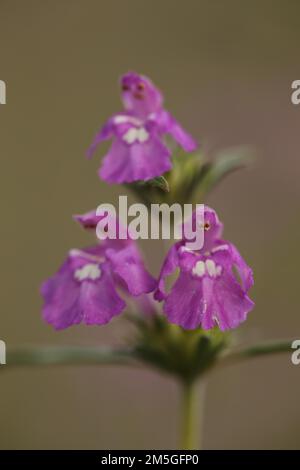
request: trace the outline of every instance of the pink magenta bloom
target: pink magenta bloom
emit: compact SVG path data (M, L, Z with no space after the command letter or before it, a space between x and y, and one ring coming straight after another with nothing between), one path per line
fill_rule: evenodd
M155 298L164 302L164 311L170 322L177 324L186 329L194 329L198 327L208 330L216 326L223 330L235 328L246 319L248 312L253 308L254 304L246 294L253 284L253 275L251 270L232 243L221 238L223 229L215 211L205 205L204 218L204 244L202 250L192 251L186 247L186 240L179 241L171 247L162 267L159 279L158 288L155 293ZM168 294L165 289L165 279L179 267L179 275ZM239 281L234 273L234 268L237 272Z
M139 251L134 241L128 238L127 240L106 240L95 246L80 250L75 249L70 251L65 261L57 273L42 284L41 292L44 299L43 314L44 319L56 329L63 329L75 324L84 323L88 325L101 325L107 323L115 316L121 313L126 308L126 303L116 290L121 290L125 295L134 297L151 292L155 289L156 283L152 276L146 271ZM94 211L75 218L85 227L95 226L99 220Z
M113 137L113 143L108 153L105 157L99 172L101 178L111 183L127 183L140 180L148 180L161 175L171 169L170 152L162 139L165 134L170 134L183 149L188 152L195 150L196 144L192 138L169 113L163 107L163 99L160 92L147 77L131 72L121 77L122 99L125 110L111 117L99 131L87 152L87 157L91 157L100 143Z

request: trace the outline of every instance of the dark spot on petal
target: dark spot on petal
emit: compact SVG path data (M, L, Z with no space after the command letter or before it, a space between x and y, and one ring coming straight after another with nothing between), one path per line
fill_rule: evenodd
M141 82L137 84L137 90L140 91L144 91L145 87L145 84L142 82Z
M144 94L140 92L135 92L134 95L135 98L141 100L145 99L144 98Z

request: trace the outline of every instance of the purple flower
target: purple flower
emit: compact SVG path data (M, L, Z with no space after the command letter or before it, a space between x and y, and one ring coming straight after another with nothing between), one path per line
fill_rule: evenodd
M92 210L83 214L79 214L73 215L73 219L80 223L83 227L84 228L88 230L96 230L96 229L98 222L105 216L97 216L96 211L97 210Z
M99 131L87 152L87 156L91 157L100 143L110 138L114 139L111 147L104 159L99 174L101 178L111 183L127 183L139 180L147 180L161 175L171 169L170 152L161 138L166 134L170 134L186 152L193 151L196 147L195 141L163 107L163 99L160 92L149 79L134 72L130 72L121 78L122 98L125 110L111 117Z
M57 329L63 329L82 322L88 325L98 325L107 323L115 316L121 313L126 307L125 301L119 296L118 289L130 296L139 296L153 291L156 286L156 282L146 270L137 247L133 240L107 240L100 244L86 249L70 251L67 258L57 273L42 284L41 292L44 299L43 316L46 322L52 324ZM94 211L76 218L82 217L84 226L87 219L91 224Z
M115 232L116 238L110 238L108 237L101 241L103 247L121 248L127 246L129 241L133 242L128 229L124 227L116 216L112 214L107 211L103 214L97 216L97 212L95 209L86 213L73 215L73 219L80 223L83 228L90 231L94 231L96 233L98 224L105 219L105 225L103 222L102 232L105 233L108 229L109 224L113 226Z
M193 251L187 248L185 239L173 245L168 254L162 267L155 296L157 300L164 301L164 310L170 322L177 324L186 329L194 329L198 327L208 330L216 326L223 330L235 328L246 319L248 312L253 308L254 304L248 296L247 292L253 284L253 276L252 271L233 244L221 238L223 227L214 211L205 205L204 218L204 245L201 250ZM179 267L179 275L168 294L165 289L165 279Z

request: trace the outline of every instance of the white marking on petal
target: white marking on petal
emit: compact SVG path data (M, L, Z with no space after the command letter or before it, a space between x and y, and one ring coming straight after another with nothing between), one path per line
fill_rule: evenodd
M222 272L222 268L219 264L216 268L216 275L219 276L220 276Z
M130 145L137 140L138 133L138 129L132 127L123 135L122 139Z
M207 273L208 271L209 276L214 277L216 276L216 266L214 261L210 259L209 259L205 262Z
M123 135L122 139L130 145L137 141L141 143L143 143L147 141L149 137L149 134L144 127L138 128L132 127Z
M69 256L73 257L77 257L82 256L82 251L77 249L71 249L69 252Z
M140 143L143 143L147 141L149 137L149 133L147 132L145 128L144 129L143 127L139 129L138 134L138 139Z
M69 256L72 257L80 257L84 258L89 261L96 263L100 263L104 261L104 257L102 255L102 257L88 253L82 250L76 249L71 249L69 252Z
M128 118L127 116L119 115L114 118L114 123L117 124L127 123L128 122Z
M203 277L207 273L210 277L215 278L221 275L222 271L222 266L218 265L216 265L214 261L212 259L208 259L204 262L205 261L198 261L194 266L192 270L193 274L199 277Z
M228 245L222 244L224 245L220 245L212 249L213 254L214 253L220 251L228 250L229 246L228 248Z
M222 266L218 265L216 265L214 261L210 259L207 259L205 263L206 269L207 272L209 276L214 278L221 275L222 271Z
M219 326L220 324L219 320L216 313L215 313L212 318L216 325Z
M198 261L194 266L192 270L192 273L197 276L200 277L204 276L205 272L205 263L202 261Z
M98 279L101 275L101 271L100 267L96 264L87 264L82 267L77 269L74 273L74 278L80 282L88 279L93 280L94 280Z
M186 252L191 253L195 255L196 253L192 249L185 246L182 246L180 249L181 252Z
M142 121L137 118L130 116L121 115L117 115L114 119L114 123L118 125L119 124L130 123L134 125L138 126L142 125Z
M151 113L148 115L148 119L151 120L155 120L156 118L156 113L152 112L154 113Z

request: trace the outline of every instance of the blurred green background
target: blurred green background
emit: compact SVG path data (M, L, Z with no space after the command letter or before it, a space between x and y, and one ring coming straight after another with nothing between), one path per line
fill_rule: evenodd
M299 233L300 229L299 140L300 108L290 103L291 82L299 78L300 2L296 0L151 0L111 0L0 0L0 78L7 83L7 104L0 107L1 197L1 297L0 336L9 347L23 345L76 345L119 344L130 332L121 317L103 328L81 326L57 333L44 323L40 316L41 301L38 289L41 281L56 270L70 247L82 246L90 241L71 219L71 214L90 210L102 202L115 202L124 189L101 182L96 175L101 151L92 162L85 161L84 152L101 123L120 107L117 80L122 73L132 69L150 76L165 93L166 105L211 155L220 148L249 143L258 149L258 158L251 169L232 175L217 188L208 200L225 222L225 236L235 242L255 272L255 287L251 293L257 306L239 332L245 343L283 337L300 338L299 285ZM176 448L179 392L174 382L151 371L135 371L124 368L98 368L92 367L7 370L0 375L0 448L76 448L93 449ZM205 412L204 448L300 448L299 367L292 365L288 354L232 366L212 374L208 383ZM156 276L161 264L161 246L157 241L143 244L150 258L149 267Z

